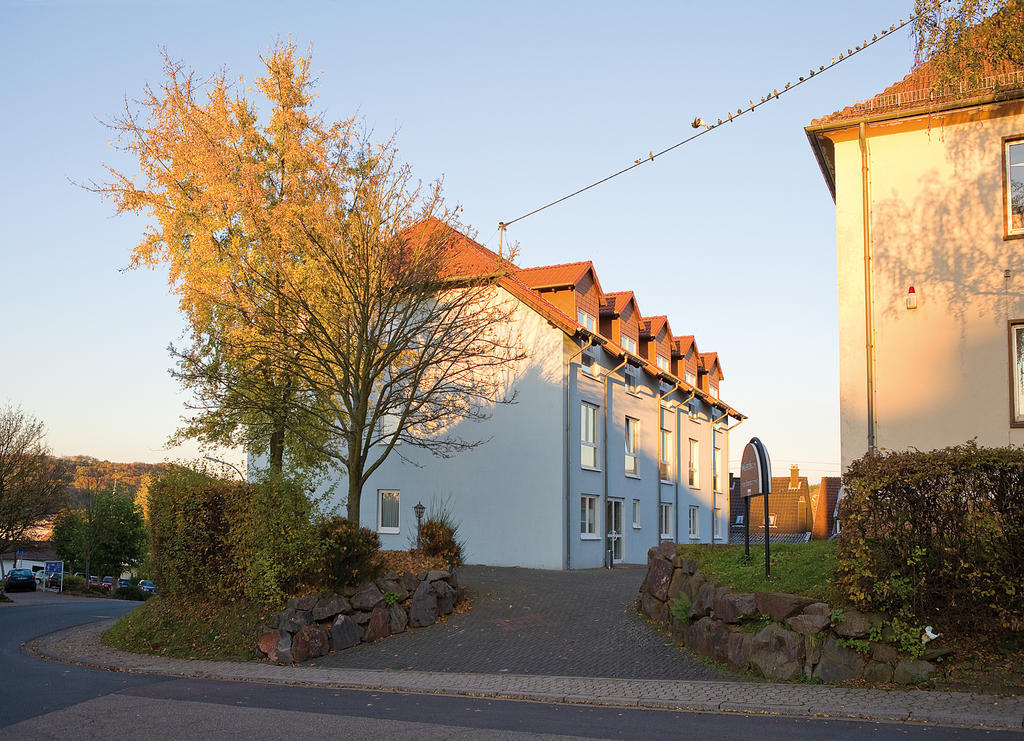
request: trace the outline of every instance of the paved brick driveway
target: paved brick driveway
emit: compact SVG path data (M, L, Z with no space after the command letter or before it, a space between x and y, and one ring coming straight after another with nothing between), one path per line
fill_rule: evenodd
M643 567L618 567L612 570L554 571L474 566L464 568L459 577L469 586L473 607L469 613L451 616L446 623L408 632L371 644L364 644L314 661L316 666L431 671L648 679L733 680L737 677L722 673L670 646L670 640L644 623L631 607L645 572Z

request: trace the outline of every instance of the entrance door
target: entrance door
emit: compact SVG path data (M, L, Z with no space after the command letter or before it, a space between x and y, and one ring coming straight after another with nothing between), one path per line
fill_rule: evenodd
M608 499L606 509L606 520L608 528L608 547L611 552L613 564L623 561L623 501L616 499Z

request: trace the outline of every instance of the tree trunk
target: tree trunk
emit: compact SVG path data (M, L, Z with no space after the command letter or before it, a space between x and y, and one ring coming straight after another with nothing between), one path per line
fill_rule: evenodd
M269 470L272 477L279 476L283 473L283 461L285 432L284 425L274 421L274 427L270 438L269 449Z
M348 478L347 518L351 523L359 524L360 512L361 485L360 482L361 475L356 475L350 472Z

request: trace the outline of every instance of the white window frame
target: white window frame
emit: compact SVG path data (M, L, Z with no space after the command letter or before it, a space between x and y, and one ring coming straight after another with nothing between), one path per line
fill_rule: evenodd
M580 442L581 467L588 470L600 470L600 450L598 442L598 407L588 402L581 402L581 419ZM584 450L593 450L593 464L587 463L584 454Z
M723 479L722 474L722 456L721 449L715 446L713 453L713 488L715 492L720 493L722 492L722 483Z
M622 342L623 348L634 355L637 355L637 341L631 337L626 335L621 335Z
M1011 427L1024 427L1024 320L1014 320L1009 323L1010 367L1011 384L1010 403L1010 419Z
M577 315L578 322L591 332L595 332L596 320L593 315L581 308L578 308Z
M699 464L700 448L700 442L690 437L689 442L688 484L692 488L700 488L700 468Z
M661 426L660 434L661 436L661 459L659 462L659 477L662 482L672 482L672 461L674 449L674 435L672 430Z
M685 382L692 386L696 386L697 380L696 375L691 372L687 371L685 374Z
M1003 163L1004 167L1004 216L1005 236L1010 237L1024 236L1024 223L1018 227L1013 227L1013 187L1014 175L1020 171L1017 178L1018 182L1024 182L1024 138L1015 137L1004 141ZM1020 160L1015 163L1011 163L1011 149Z
M598 526L598 506L597 508L598 497L594 495L582 494L580 497L580 540L597 540L600 538Z
M709 385L709 394L715 398L719 398L719 393L717 385Z
M659 502L659 534L661 540L673 540L673 523L672 510L673 506L671 503Z
M625 418L625 450L624 469L626 475L639 477L638 458L640 439L640 434L639 427L640 423L638 419L627 416Z
M379 489L377 499L377 532L381 534L398 534L401 532L400 501L400 490L388 489ZM386 495L393 495L398 499L396 508L397 522L394 526L389 525L385 526L383 519L384 499Z
M722 540L720 524L720 517L721 509L716 507L712 511L712 532L714 540Z
M632 527L635 529L642 529L641 518L641 503L639 499L632 499Z
M688 523L689 527L688 532L690 539L699 539L699 506L693 505L689 505L689 519Z
M657 367L666 372L670 372L670 366L669 359L664 356L660 355L656 355L656 363Z

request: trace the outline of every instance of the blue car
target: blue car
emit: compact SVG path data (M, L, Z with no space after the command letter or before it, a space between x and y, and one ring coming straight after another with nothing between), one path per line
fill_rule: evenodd
M142 591L152 594L156 594L157 588L154 582L150 580L140 580L138 585Z
M4 589L7 593L18 589L36 591L37 582L31 569L13 569L8 572L5 582Z

